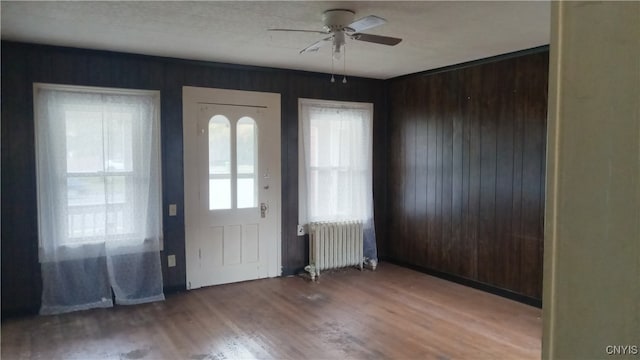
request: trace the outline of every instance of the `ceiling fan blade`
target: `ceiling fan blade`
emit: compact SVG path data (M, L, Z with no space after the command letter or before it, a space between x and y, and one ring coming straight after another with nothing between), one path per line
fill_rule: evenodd
M402 41L402 39L398 38L370 34L360 33L356 33L351 35L351 39L379 44L392 46L396 45Z
M300 54L307 52L314 52L318 51L318 50L332 39L331 35L330 37L328 37L313 43L300 51Z
M386 23L386 19L373 15L368 16L364 17L357 20L348 25L347 28L354 32L358 32L378 26L382 25Z
M272 28L274 29L267 29L267 31L272 31L291 32L301 32L314 33L327 34L327 32L314 30L310 30L294 29Z

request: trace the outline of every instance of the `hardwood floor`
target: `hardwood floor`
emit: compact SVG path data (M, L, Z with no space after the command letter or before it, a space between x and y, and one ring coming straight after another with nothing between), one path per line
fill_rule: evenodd
M55 316L44 316L6 320L1 327L1 359L215 359L258 358L322 359L333 358L497 359L539 359L541 342L541 310L536 308L383 262L375 272L352 269L323 274L317 284L300 277L278 278L211 287L167 296L167 301L135 306L120 306Z

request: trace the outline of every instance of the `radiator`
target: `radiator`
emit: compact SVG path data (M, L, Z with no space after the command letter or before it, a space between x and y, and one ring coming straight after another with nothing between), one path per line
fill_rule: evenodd
M345 267L350 266L358 266L362 271L363 263L363 223L360 221L344 221L342 222L315 222L309 224L310 252L310 265L304 268L310 273L313 280L320 275L320 271Z

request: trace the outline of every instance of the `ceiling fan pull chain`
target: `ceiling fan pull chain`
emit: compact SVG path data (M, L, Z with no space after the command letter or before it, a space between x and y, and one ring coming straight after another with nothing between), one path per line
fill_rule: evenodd
M347 44L343 45L343 78L342 83L345 84L347 83L346 74L346 45Z
M334 70L334 58L332 53L331 58L332 65L331 70L331 82L334 83L335 83Z

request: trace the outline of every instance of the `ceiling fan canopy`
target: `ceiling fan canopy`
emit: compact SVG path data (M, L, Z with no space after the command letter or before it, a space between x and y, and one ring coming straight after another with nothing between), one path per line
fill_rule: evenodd
M330 42L332 43L334 57L339 57L342 51L346 38L378 44L392 46L396 45L403 39L392 37L362 33L361 31L369 29L385 24L386 20L380 17L373 15L366 16L354 21L355 12L347 9L332 9L324 12L322 16L323 26L322 31L316 30L290 29L276 28L267 30L272 31L307 32L323 34L329 36L315 42L301 50L300 53L312 52L316 52L324 45Z

